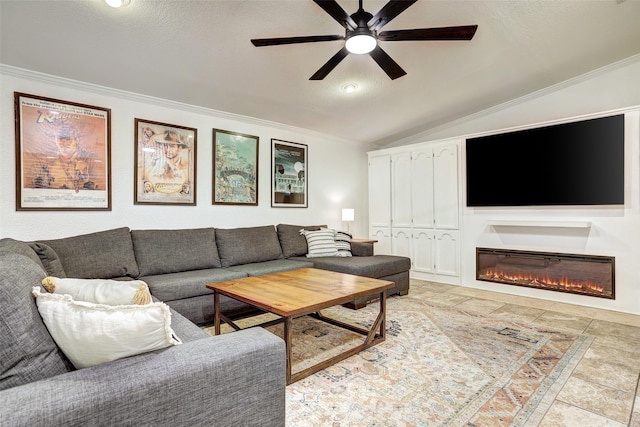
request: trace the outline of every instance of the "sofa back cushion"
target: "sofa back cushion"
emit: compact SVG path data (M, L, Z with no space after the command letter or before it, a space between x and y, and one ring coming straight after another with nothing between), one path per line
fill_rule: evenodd
M199 229L157 230L132 230L131 234L135 256L138 265L140 276L144 276L221 267L220 258L217 250L215 232L214 228L201 228Z
M45 276L45 270L29 257L20 254L0 253L0 390L6 389L68 372L64 359L43 323L31 292L33 286L38 286Z
M271 225L255 227L227 229L216 229L216 240L222 266L227 267L244 264L274 260L282 257L282 254L275 227Z
M4 253L14 254L18 254L23 255L31 259L37 264L42 267L43 266L38 256L30 246L29 243L9 238L0 239L0 254L6 254Z
M282 253L285 258L300 256L305 256L308 252L308 246L305 236L300 234L300 230L316 231L321 229L319 228L326 228L326 225L308 226L304 226L285 224L277 224L277 234L282 249Z
M58 256L67 277L78 278L103 278L107 279L126 276L136 278L139 272L135 257L129 228L123 227L104 231L53 240L40 241L51 248Z

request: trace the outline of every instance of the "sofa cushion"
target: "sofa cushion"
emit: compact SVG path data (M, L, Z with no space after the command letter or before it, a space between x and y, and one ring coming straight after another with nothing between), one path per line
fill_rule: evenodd
M313 257L336 256L338 255L338 249L335 240L335 231L330 229L321 229L316 231L302 230L300 233L304 235L307 241L308 252L305 257L313 258Z
M375 255L367 257L321 257L312 259L315 268L356 275L373 278L379 278L392 275L398 273L410 271L411 265L410 258L401 256L385 255ZM301 257L292 259L300 260L307 259Z
M49 276L42 280L42 285L48 292L53 293L70 295L75 301L82 301L100 304L117 305L123 305L136 304L141 305L151 303L151 295L147 284L140 280L121 281L106 279L88 279L60 278Z
M156 350L181 343L171 328L171 315L169 307L165 303L157 302L144 305L116 305L96 304L83 301L75 301L70 295L52 294L40 291L41 287L35 286L33 290L39 312L52 337L74 366L79 369L134 355Z
M274 260L282 257L282 253L276 230L274 226L260 226L256 227L227 229L216 229L216 240L221 261L223 267Z
M350 244L352 236L349 234L343 231L336 230L334 238L335 240L336 246L338 250L338 256L347 257L351 257L352 255L351 248L351 244Z
M6 389L62 374L68 371L64 359L41 319L31 293L33 286L38 286L45 276L43 269L31 259L22 254L0 254L0 390Z
M29 244L32 250L38 255L39 259L48 275L59 277L66 277L66 273L56 252L48 245L41 242L30 242Z
M197 270L148 276L141 277L148 285L154 297L164 302L204 295L211 295L214 293L205 286L210 283L236 279L242 277L247 277L246 273L223 268L214 268L216 269Z
M251 276L255 276L278 272L293 270L301 268L308 268L313 267L313 263L310 261L303 261L284 259L280 259L278 260L268 261L257 263L253 263L234 266L229 268L229 270L239 271Z
M220 259L217 250L215 232L214 228L201 228L199 229L157 230L132 230L131 235L135 257L137 261L140 276L152 275L221 267Z
M306 238L300 234L301 229L313 231L322 228L326 228L326 225L308 226L304 226L285 224L277 224L277 234L282 249L282 253L285 258L307 255L308 250Z
M139 272L134 253L129 228L124 227L109 230L59 239L40 241L53 249L58 256L67 277L82 278L96 278L137 277Z
M19 254L27 257L36 263L39 267L44 267L38 256L31 247L29 243L9 238L2 238L0 241L0 254Z

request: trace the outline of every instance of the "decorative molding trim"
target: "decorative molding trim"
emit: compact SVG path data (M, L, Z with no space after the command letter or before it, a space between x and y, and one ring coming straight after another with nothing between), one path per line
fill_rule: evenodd
M328 138L337 142L356 144L355 142L319 132L248 116L241 115L174 101L89 83L6 65L0 63L0 76L5 75L37 81L48 84L119 98L125 100L144 103L199 114L213 116L220 119L233 120L249 124L274 128L284 131L308 135L312 137L324 139Z

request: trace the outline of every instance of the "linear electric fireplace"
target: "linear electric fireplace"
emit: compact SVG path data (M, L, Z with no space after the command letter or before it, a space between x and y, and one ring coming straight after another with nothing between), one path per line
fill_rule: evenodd
M578 294L611 299L615 299L615 257L526 251L485 248L476 248L476 279L485 281Z

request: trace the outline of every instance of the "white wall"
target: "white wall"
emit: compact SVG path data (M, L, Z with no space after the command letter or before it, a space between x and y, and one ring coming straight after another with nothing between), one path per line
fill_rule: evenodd
M555 123L626 111L625 176L625 205L621 207L603 207L565 208L561 207L465 208L464 143L461 152L461 171L460 178L463 203L461 218L462 247L461 252L461 284L468 287L489 290L636 314L640 314L640 109L640 55L544 90L399 142L401 146L415 142L433 141L451 137L466 137L536 126L545 123ZM475 280L475 247L486 247L615 256L615 300L491 283ZM526 220L532 223L548 221L570 222L574 221L591 222L591 228L537 226L521 226L513 227L495 226L491 223L509 220Z
M336 228L347 228L341 221L341 208L355 208L356 216L352 229L357 236L366 236L368 215L366 187L366 149L355 144L302 129L148 97L4 66L0 70L0 237L10 237L22 240L49 239L125 226L135 229L161 229L207 227L227 228L284 223L295 224L312 224L323 223ZM15 172L14 91L111 109L112 132L111 139L112 211L16 211ZM138 118L197 128L197 206L134 205L134 118ZM259 206L234 206L212 205L212 128L259 136ZM308 145L308 208L270 208L271 137Z

